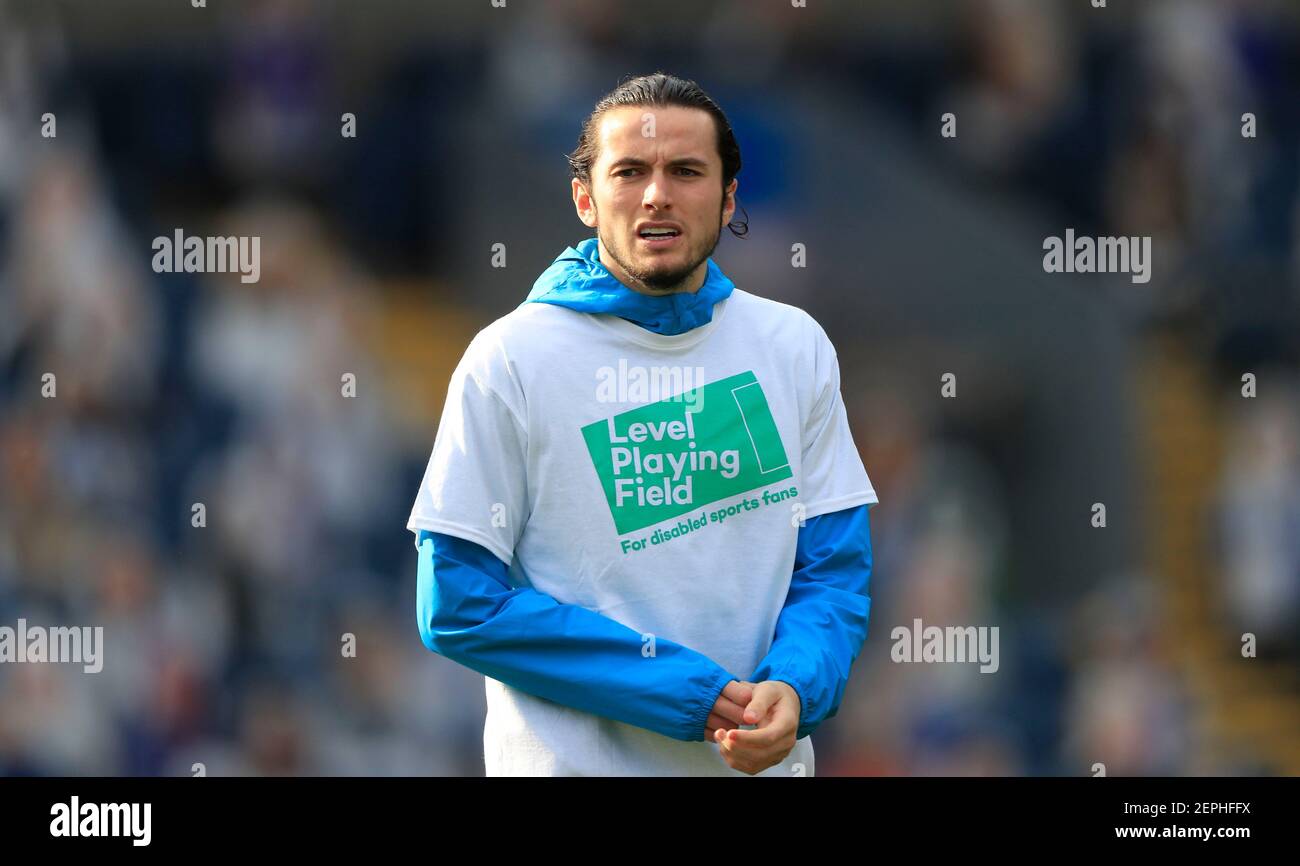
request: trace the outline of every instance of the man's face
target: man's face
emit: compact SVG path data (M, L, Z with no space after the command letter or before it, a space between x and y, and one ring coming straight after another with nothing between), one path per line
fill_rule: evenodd
M598 156L591 170L589 189L578 179L571 181L575 206L584 224L597 229L601 261L616 278L632 289L654 295L698 290L704 280L708 260L735 209L734 194L738 182L733 178L724 195L721 164L713 118L702 109L678 107L626 106L606 111L601 120L598 135ZM676 234L650 236L652 228L667 228Z

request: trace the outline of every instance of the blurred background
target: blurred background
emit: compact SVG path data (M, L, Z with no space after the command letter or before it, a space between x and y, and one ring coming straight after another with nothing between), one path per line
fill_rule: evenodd
M0 624L104 625L106 666L93 677L74 665L0 664L0 775L190 774L199 761L210 775L482 774L483 677L426 651L415 626L415 549L405 523L431 448L449 374L476 330L516 307L554 255L588 235L572 211L565 159L592 104L626 77L661 69L698 80L728 112L743 150L738 199L749 215L749 238L723 236L714 258L742 289L807 308L836 342L852 428L875 487L871 630L839 713L814 735L818 775L1094 775L1300 774L1300 8L1278 0L1181 0L900 2L747 0L592 0L417 2L22 2L0 0ZM914 621L999 626L1001 668L891 663L891 629ZM261 279L151 271L152 239L180 227L191 235L260 235ZM1153 237L1153 276L1043 273L1042 242L1066 232ZM791 244L807 245L808 268L790 268ZM943 113L957 115L957 138L939 136ZM943 374L957 376L957 398L940 396ZM357 658L341 656L343 633L356 635ZM356 138L339 135L346 112L356 115ZM57 374L57 397L41 396L46 372ZM1241 136L1245 112L1257 117L1257 137ZM491 267L496 243L506 244L507 268ZM356 375L356 397L340 396L344 374ZM43 114L56 115L56 137L41 136ZM1106 504L1106 527L1093 526L1093 503ZM1242 657L1243 633L1254 635L1257 657Z

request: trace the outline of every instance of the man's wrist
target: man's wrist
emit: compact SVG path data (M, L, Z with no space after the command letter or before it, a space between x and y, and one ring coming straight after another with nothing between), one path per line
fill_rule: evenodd
M690 730L695 733L690 741L704 741L708 739L706 729L709 716L726 686L735 678L725 669L719 666L713 680L703 692L703 701L702 706L691 720Z

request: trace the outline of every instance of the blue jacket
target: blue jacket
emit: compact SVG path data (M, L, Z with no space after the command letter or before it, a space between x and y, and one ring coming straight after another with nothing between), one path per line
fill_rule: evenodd
M532 588L510 586L506 564L476 542L421 529L418 533L417 610L421 638L428 649L515 688L587 712L639 726L679 740L703 741L706 717L724 686L738 677L699 652L662 638L656 640L657 665L626 665L626 658L642 649L641 633L594 611L559 601ZM872 566L868 506L863 505L807 519L799 531L791 585L768 653L747 681L781 680L795 688L802 705L797 737L803 738L838 711L853 663L865 641L870 608L868 585ZM710 258L705 283L697 293L651 297L624 287L599 262L595 237L566 249L539 278L525 302L553 303L586 312L613 313L661 334L679 334L710 321L714 305L735 288Z

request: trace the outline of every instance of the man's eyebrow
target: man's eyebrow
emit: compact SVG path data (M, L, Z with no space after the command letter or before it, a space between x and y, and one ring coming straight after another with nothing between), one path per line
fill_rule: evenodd
M627 156L615 160L610 166L610 171L621 167L632 166L645 167L651 164L647 161L637 157ZM696 157L687 156L668 160L667 165L671 167L684 165L691 166L708 167L708 161Z

